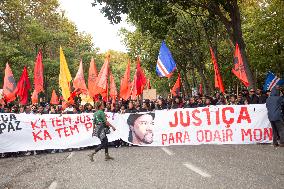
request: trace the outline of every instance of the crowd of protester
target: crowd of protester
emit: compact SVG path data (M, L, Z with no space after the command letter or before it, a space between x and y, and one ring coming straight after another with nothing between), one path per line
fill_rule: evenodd
M180 96L174 97L170 97L164 98L160 96L154 100L145 99L141 101L139 100L130 100L126 101L122 100L110 101L106 102L106 112L121 113L130 113L143 112L166 109L186 108L190 108L203 107L211 105L236 105L259 104L264 104L266 100L269 95L270 91L263 91L259 89L256 90L252 89L249 90L245 89L238 94L226 94L216 93L211 96L198 94L200 95L185 97L187 96L181 97ZM80 105L80 99L76 99L76 103L72 104L69 104L67 108L63 109L61 105L51 105L45 102L44 98L40 98L39 103L37 104L23 106L19 106L15 104L1 105L0 108L0 113L15 113L38 114L63 114L67 113L70 114L91 113L95 111L94 107L88 103L84 105Z
M252 89L244 89L238 94L228 93L222 94L218 92L211 96L199 94L195 96L178 96L174 97L168 96L166 99L160 96L153 100L146 99L142 100L130 100L126 101L122 100L116 100L115 102L111 100L105 103L105 112L120 113L128 113L147 112L151 111L167 109L188 108L192 108L203 107L213 105L237 105L260 104L265 104L266 100L271 92L269 91L263 91L259 89L256 90ZM61 105L51 105L45 102L44 98L40 98L39 103L37 104L23 106L19 106L15 104L1 105L0 108L0 113L39 114L69 114L92 113L96 111L93 106L89 103L81 105L79 97L75 99L75 103L66 105L69 107L63 109ZM122 145L128 145L122 141L116 141L111 144L118 148ZM48 150L47 152L55 153L56 152L61 152L64 150ZM38 154L35 150L34 152L25 152L24 155ZM24 153L16 153L16 155L22 154ZM2 158L6 154L1 154ZM13 152L9 154L15 155Z

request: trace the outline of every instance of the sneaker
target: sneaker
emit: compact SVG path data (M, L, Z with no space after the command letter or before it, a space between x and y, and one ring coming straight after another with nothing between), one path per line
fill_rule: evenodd
M30 156L31 154L31 152L29 151L25 153L25 156Z
M51 154L57 153L56 152L56 150L54 148L51 152Z
M91 162L94 162L94 154L96 154L96 152L94 152L88 155L90 159Z
M110 156L108 155L110 154L106 154L105 157L105 161L112 160L114 160L114 158Z

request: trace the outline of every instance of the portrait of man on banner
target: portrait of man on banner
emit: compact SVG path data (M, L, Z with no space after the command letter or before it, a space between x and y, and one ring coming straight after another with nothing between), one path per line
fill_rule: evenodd
M148 113L144 114L130 114L127 120L127 124L129 125L129 132L128 141L132 143L133 144L141 145L146 144L151 144L153 141L153 131L155 115L154 113Z

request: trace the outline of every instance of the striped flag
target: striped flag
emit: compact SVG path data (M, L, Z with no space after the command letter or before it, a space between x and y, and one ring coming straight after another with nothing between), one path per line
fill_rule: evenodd
M176 68L176 64L172 56L170 51L166 45L164 41L162 41L162 42L159 53L156 68L156 72L159 77L171 77L171 76L173 72Z
M282 85L284 84L284 80L277 77L276 75L269 71L267 75L265 83L263 89L264 91L269 90L271 91L274 86L278 85Z

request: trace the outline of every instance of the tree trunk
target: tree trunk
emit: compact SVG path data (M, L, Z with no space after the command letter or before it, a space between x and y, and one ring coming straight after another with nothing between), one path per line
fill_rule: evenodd
M213 1L209 4L206 7L211 14L218 16L220 20L224 25L231 40L234 44L234 45L238 42L241 53L245 69L248 79L250 85L248 86L255 88L255 83L253 75L250 69L248 60L245 48L245 43L242 35L241 20L240 13L238 5L238 0L232 0L230 1L219 2L217 1ZM225 14L227 14L222 12L219 5L223 6L224 10L229 14L230 19L229 21L225 15Z
M188 80L187 74L186 71L183 70L183 74L184 78L183 76L183 82L185 91L184 91L186 96L187 96L192 93L191 92L190 86Z
M239 8L237 2L237 0L234 0L233 3L233 7L230 14L231 15L231 19L233 31L233 40L235 44L238 43L241 52L244 65L246 73L247 73L248 80L250 84L250 88L251 87L255 88L255 81L253 75L249 66L249 64L245 48L246 48L246 46L243 38L241 26L241 21Z

